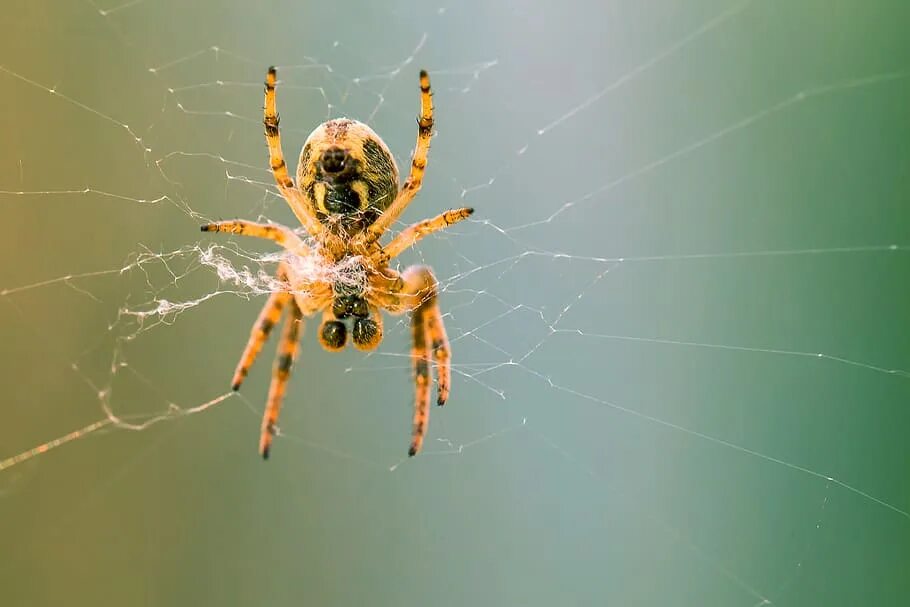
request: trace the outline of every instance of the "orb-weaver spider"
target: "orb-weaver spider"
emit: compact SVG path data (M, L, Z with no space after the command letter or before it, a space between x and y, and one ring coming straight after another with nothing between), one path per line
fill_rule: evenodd
M378 240L406 208L421 188L434 121L429 75L420 71L421 110L418 119L418 135L408 178L399 191L398 168L386 144L369 126L355 120L337 119L324 122L309 135L302 149L297 170L297 186L289 175L281 147L275 92L277 75L274 66L268 70L265 86L264 122L271 167L279 191L314 242L310 247L289 227L238 220L203 224L202 231L224 232L269 239L283 247L288 254L276 270L282 286L270 295L258 317L233 377L232 388L237 391L274 326L280 322L284 308L288 309L261 429L259 450L263 458L268 458L290 372L296 356L304 318L322 312L319 341L326 350L338 351L346 347L348 331L345 321L350 320L352 341L359 350L375 350L382 338L381 308L395 314L411 311L412 361L416 390L410 457L419 453L427 430L430 394L429 361L436 364L438 406L448 399L451 373L449 344L438 304L437 280L427 266L411 266L401 273L389 267L387 263L422 237L470 217L473 208L454 209L409 226L382 247ZM300 260L347 269L334 279L301 271Z

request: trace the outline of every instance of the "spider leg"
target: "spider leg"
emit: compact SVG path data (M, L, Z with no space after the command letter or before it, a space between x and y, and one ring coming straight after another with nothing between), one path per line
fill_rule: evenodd
M288 227L275 224L264 224L242 220L235 220L231 221L223 221L202 225L201 232L220 232L272 240L282 247L299 255L308 255L312 252L297 235Z
M322 234L324 229L311 208L297 189L288 172L281 145L279 127L279 118L277 113L275 88L277 79L277 72L274 67L269 67L265 83L264 123L266 139L269 151L270 165L279 190L307 232L316 237Z
M280 321L283 308L292 297L289 293L281 292L276 292L271 294L254 324L248 341L237 367L232 380L232 390L239 390L251 367L274 326Z
M259 449L260 453L264 459L268 458L273 437L276 432L276 426L292 365L299 350L299 336L303 326L303 316L295 300L292 298L289 303L290 314L286 320L273 371L273 377L270 387L268 399L262 422Z
M474 212L473 208L468 207L457 209L449 210L435 217L417 222L408 227L391 240L382 250L380 259L386 263L414 244L419 240L428 235L457 223L467 218Z
M429 350L426 332L425 311L422 307L413 311L411 320L412 340L411 355L416 387L411 443L409 448L408 455L413 457L421 450L427 428L429 417L430 383L429 374Z
M376 241L403 212L421 188L434 124L432 96L431 91L429 77L425 70L421 70L420 75L421 110L418 120L418 136L409 174L401 190L393 202L365 232L362 238L363 244L367 245Z
M253 326L251 333L240 360L236 368L232 381L232 389L236 391L240 388L261 349L275 325L280 321L282 312L284 307L292 297L290 293L283 291L276 291L270 295ZM275 274L280 281L287 282L288 278L287 265L280 263Z
M441 406L445 404L448 398L451 379L451 353L450 346L443 322L441 311L435 299L427 308L425 314L426 336L433 359L436 365L437 383L437 405Z
M429 268L425 266L411 266L404 271L396 281L390 281L387 289L375 292L375 302L395 314L411 310L412 352L412 363L416 387L411 446L408 453L411 457L421 450L428 424L430 391L429 365L432 358L436 362L438 391L437 403L442 406L448 398L451 373L449 344L438 305L438 289L436 280Z

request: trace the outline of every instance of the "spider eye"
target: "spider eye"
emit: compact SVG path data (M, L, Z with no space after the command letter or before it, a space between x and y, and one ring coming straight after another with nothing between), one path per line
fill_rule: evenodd
M322 159L322 169L327 173L338 173L344 170L347 153L343 149L336 147L328 148L323 154Z

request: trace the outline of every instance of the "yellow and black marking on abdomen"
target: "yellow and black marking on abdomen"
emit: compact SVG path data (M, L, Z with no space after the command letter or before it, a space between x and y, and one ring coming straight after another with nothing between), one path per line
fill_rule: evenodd
M346 119L335 119L322 124L310 134L301 152L297 173L299 187L313 207L320 221L327 225L343 227L347 232L360 231L370 224L391 204L398 192L398 170L391 153L385 144L370 127L357 121Z

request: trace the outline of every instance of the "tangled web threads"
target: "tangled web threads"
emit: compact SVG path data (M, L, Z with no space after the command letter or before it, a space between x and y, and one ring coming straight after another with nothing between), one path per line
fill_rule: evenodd
M247 263L238 267L232 259L222 253L223 247L212 246L200 251L198 260L201 265L213 269L221 284L228 284L251 296L287 290L287 285L275 275L275 267L282 262L286 264L292 276L296 278L292 288L295 293L306 294L308 284L318 283L335 285L336 289L362 292L367 286L367 275L360 256L350 256L334 262L318 255L300 255L287 251L257 255L242 255Z
M277 292L288 291L288 284L277 276L277 267L281 262L287 266L292 277L291 292L306 296L313 284L331 284L337 291L362 292L367 286L367 273L359 256L353 256L334 262L317 255L300 255L285 251L261 253L248 251L230 242L224 244L214 243L207 246L196 245L164 253L145 252L121 269L121 273L141 271L150 297L140 304L120 308L119 320L130 318L139 325L137 329L129 334L128 339L159 324L172 324L180 314L218 296L231 295L247 299ZM170 299L169 290L178 289L188 277L200 270L213 273L217 278L218 285L194 298ZM162 285L160 272L168 277Z

